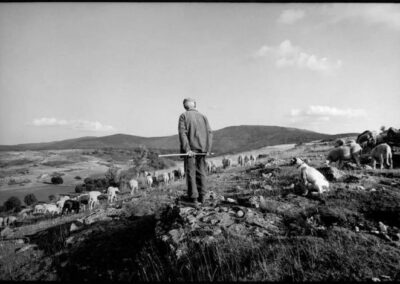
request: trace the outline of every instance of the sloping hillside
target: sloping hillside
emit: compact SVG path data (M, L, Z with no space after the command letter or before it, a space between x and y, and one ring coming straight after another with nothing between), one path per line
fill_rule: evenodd
M267 146L290 143L307 142L322 139L332 139L343 136L354 136L354 133L346 134L328 135L301 129L272 126L249 126L243 125L241 126L233 126L214 131L213 151L220 154L251 150ZM133 148L142 145L152 149L175 150L179 150L179 142L178 135L167 136L163 137L145 137L123 134L117 134L113 135L100 137L86 137L46 143L37 143L0 146L0 151L46 150L77 149L83 149L104 148L108 147L115 148Z

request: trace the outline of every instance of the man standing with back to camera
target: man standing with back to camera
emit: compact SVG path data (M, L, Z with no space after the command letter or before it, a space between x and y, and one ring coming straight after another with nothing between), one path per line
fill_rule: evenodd
M196 110L196 103L194 99L190 98L184 98L183 105L187 112L180 114L178 128L180 144L180 152L188 155L184 157L184 165L188 195L188 201L197 206L203 203L204 199L206 182L206 155L196 155L196 153L211 154L212 138L212 131L207 118Z

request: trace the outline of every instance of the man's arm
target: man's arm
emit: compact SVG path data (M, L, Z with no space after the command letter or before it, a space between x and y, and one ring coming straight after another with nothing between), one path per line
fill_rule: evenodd
M178 129L179 137L180 141L181 153L187 153L191 150L187 134L186 120L184 114L182 114L179 118Z
M212 146L212 142L213 136L212 130L210 126L207 118L205 117L204 116L205 120L207 129L207 143L206 150L207 148L206 152L209 153L211 153Z

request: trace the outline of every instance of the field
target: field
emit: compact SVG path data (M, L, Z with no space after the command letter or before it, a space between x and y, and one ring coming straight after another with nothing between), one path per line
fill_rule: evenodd
M288 163L294 156L308 159L309 164L317 168L322 167L326 153L332 147L331 143L312 142L296 146L292 145L258 150L251 153L267 155L254 165L245 167L234 166L208 176L208 199L202 208L192 208L176 203L176 199L185 194L185 181L176 181L170 184L149 188L142 187L138 193L133 196L123 193L114 204L108 204L104 201L92 212L87 211L62 217L46 218L37 216L27 220L7 232L0 242L0 280L72 281L79 280L132 281L358 281L400 281L400 170L347 169L337 173L336 179L330 182L330 191L318 197L302 196L298 169ZM19 157L19 159L35 160L36 155ZM94 159L93 156L82 155L83 159ZM70 172L72 177L78 174L78 170ZM220 163L221 157L214 157L215 161ZM22 162L17 167L28 167Z

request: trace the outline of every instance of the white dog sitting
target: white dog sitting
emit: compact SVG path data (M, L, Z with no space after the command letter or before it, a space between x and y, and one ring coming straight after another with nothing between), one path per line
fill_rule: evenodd
M329 183L323 174L316 169L308 165L303 161L299 158L293 158L292 163L292 165L296 165L300 170L301 174L301 180L304 185L306 189L306 192L302 195L307 195L309 190L314 192L311 194L315 194L316 192L321 193L325 192L329 190Z

